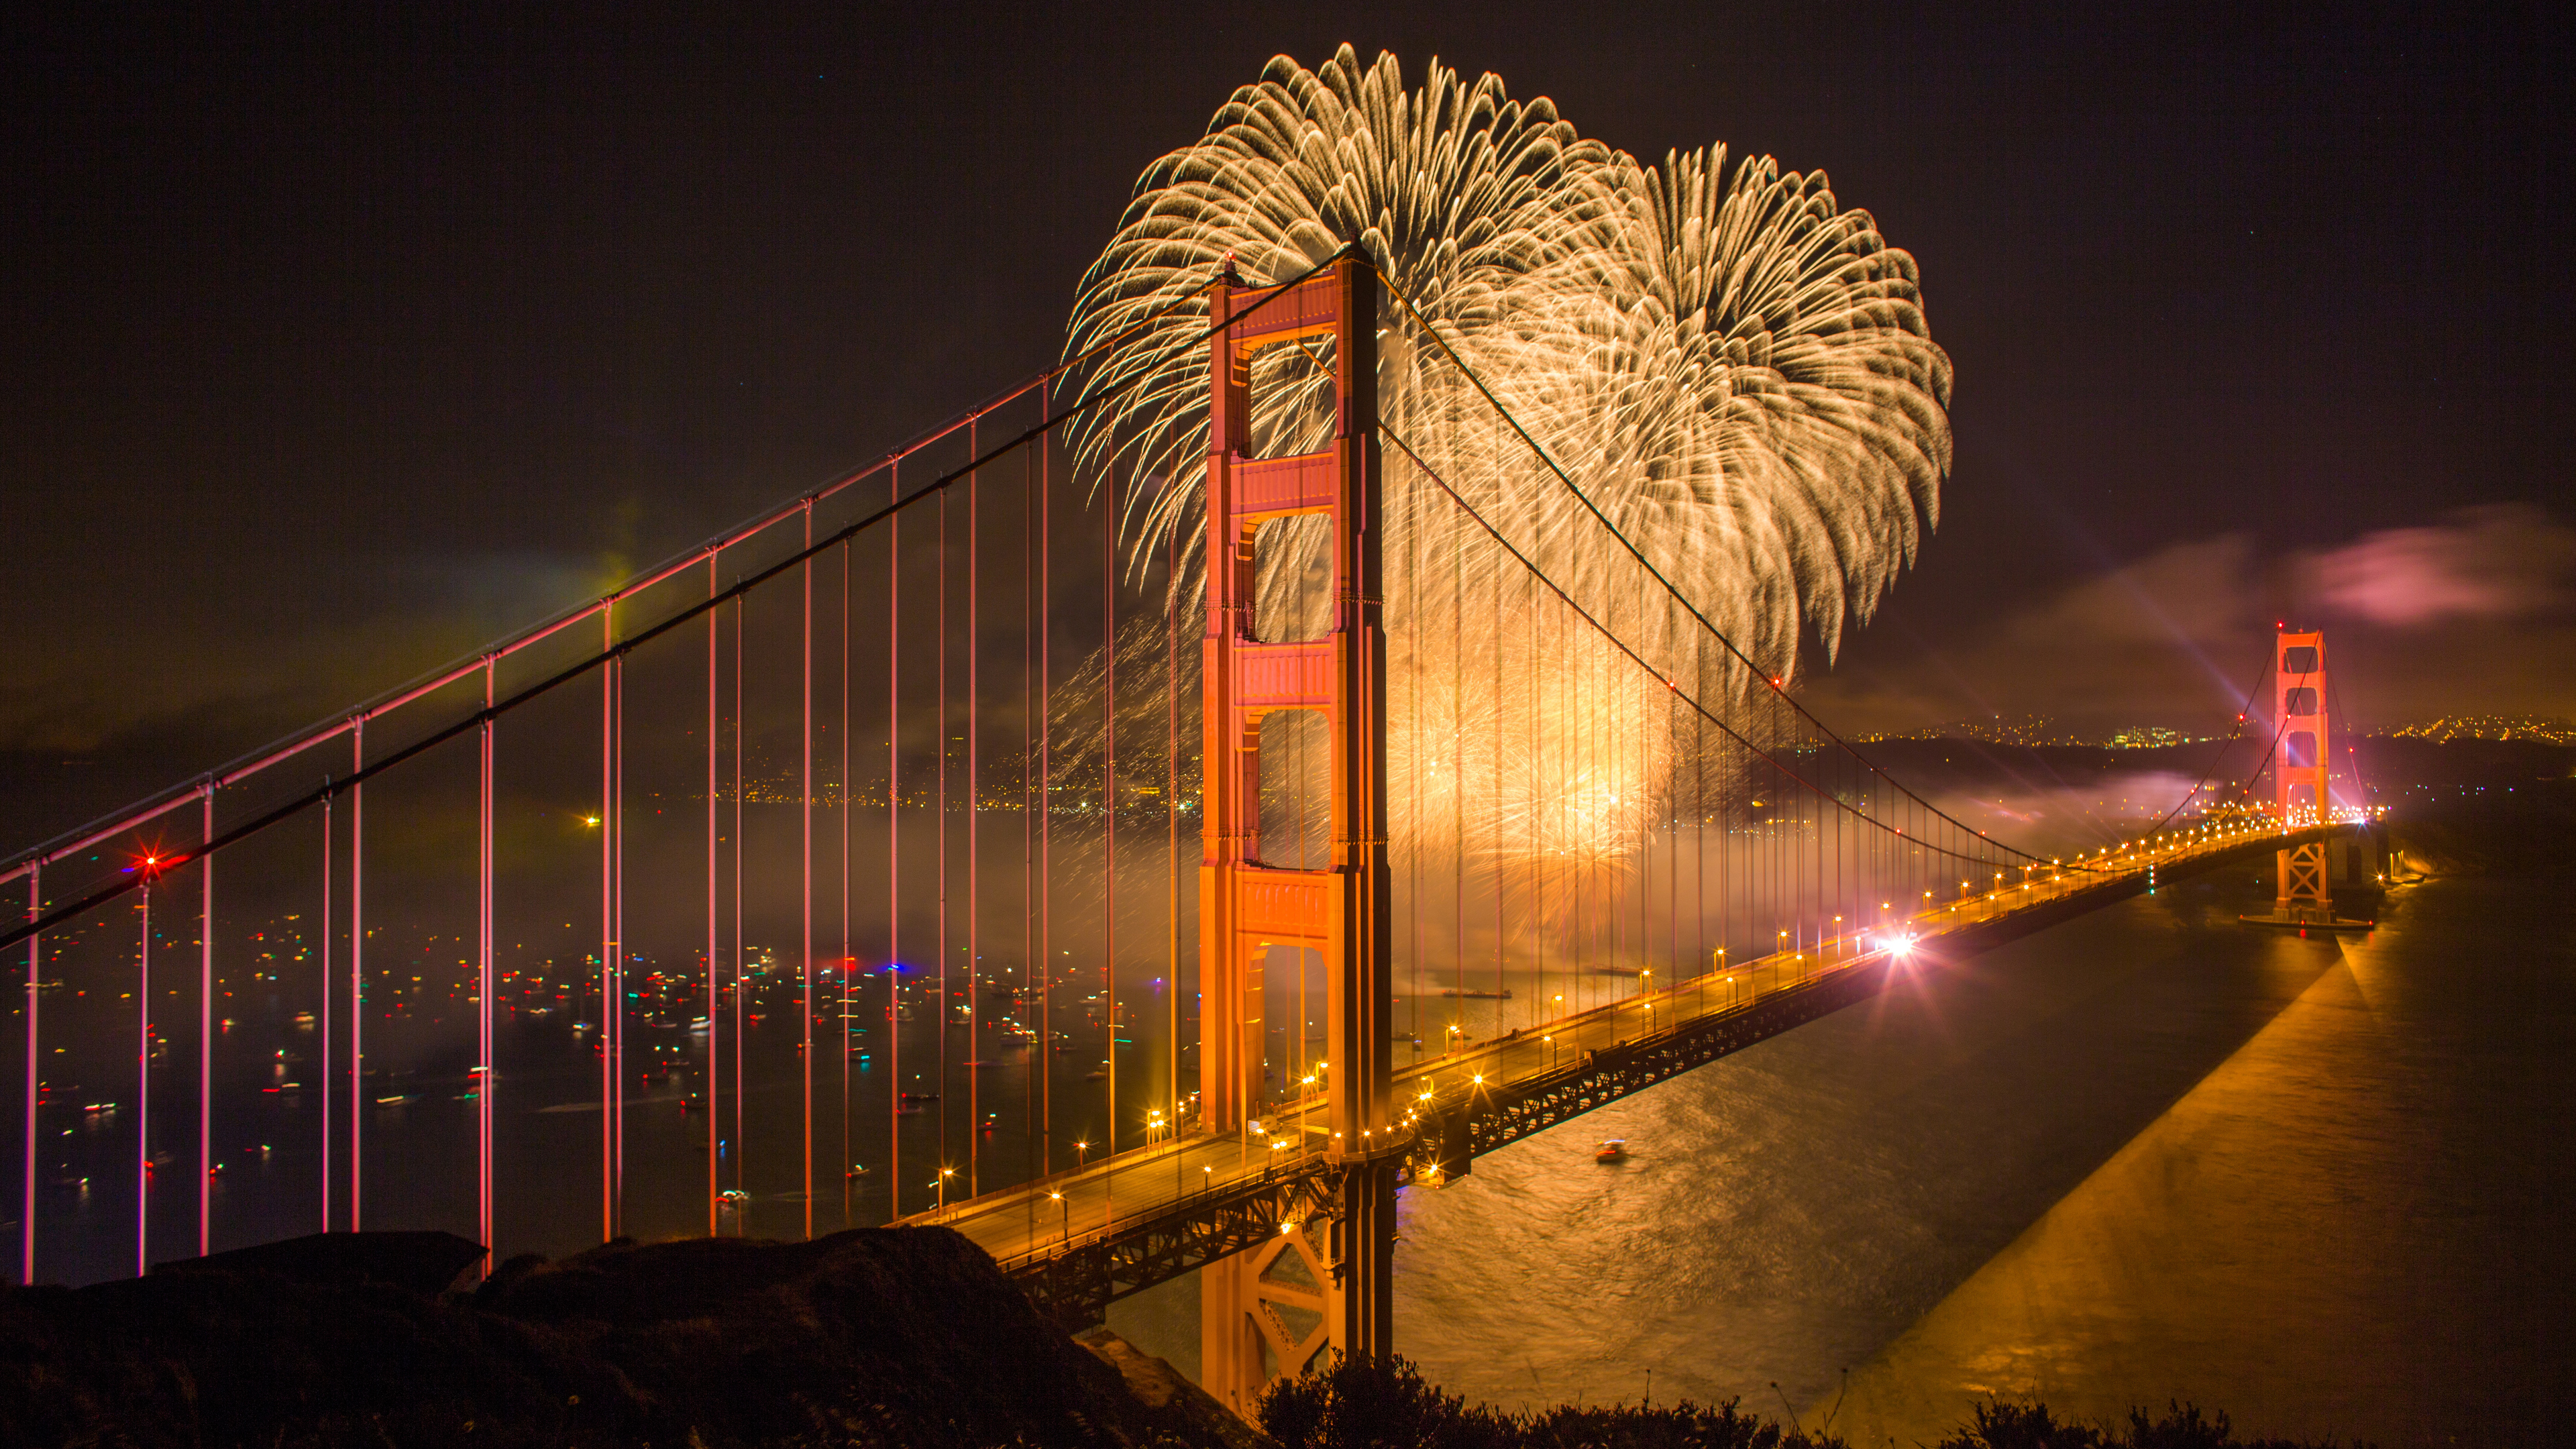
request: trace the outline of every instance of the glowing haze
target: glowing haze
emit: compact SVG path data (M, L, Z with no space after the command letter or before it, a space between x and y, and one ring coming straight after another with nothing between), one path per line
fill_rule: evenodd
M1080 292L1067 345L1086 349L1200 286L1230 258L1248 280L1286 280L1354 241L1621 533L1768 674L1791 676L1808 630L1831 656L1846 629L1866 621L1934 524L1950 460L1948 356L1930 338L1912 257L1883 240L1868 212L1842 208L1822 172L1786 172L1768 156L1731 161L1723 145L1669 155L1653 166L1579 133L1545 100L1513 101L1493 74L1468 82L1435 62L1414 88L1388 54L1364 67L1349 46L1312 71L1282 56L1219 109L1202 139L1155 162ZM1386 444L1391 807L1400 855L1630 862L1685 762L1718 763L1657 683L1564 615L1404 456L1399 438L1576 599L1656 666L1710 700L1741 699L1755 684L1622 549L1414 320L1394 308L1383 319L1379 398ZM1184 558L1197 552L1206 446L1204 304L1188 304L1113 347L1093 379L1126 402L1088 419L1074 441L1092 477L1122 479L1122 534L1141 578L1177 530ZM1255 357L1252 433L1263 456L1322 449L1333 426L1327 356L1282 346ZM1256 621L1265 638L1315 633L1329 604L1314 519L1266 535ZM1186 609L1200 589L1193 560L1172 583Z

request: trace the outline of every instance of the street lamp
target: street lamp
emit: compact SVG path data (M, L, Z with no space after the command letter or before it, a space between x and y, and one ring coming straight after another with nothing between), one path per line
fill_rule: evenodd
M1050 1199L1062 1205L1062 1215L1061 1240L1069 1242L1069 1205L1064 1205L1064 1197L1061 1191L1050 1191Z
M939 1210L944 1211L945 1203L945 1191L948 1181L954 1174L955 1170L951 1167L943 1167L935 1184L938 1193L937 1202Z

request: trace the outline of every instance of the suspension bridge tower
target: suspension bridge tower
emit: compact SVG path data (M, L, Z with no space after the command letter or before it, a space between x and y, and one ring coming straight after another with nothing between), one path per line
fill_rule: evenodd
M1327 982L1326 1158L1336 1182L1330 1211L1285 1224L1279 1237L1202 1269L1202 1386L1247 1419L1273 1370L1295 1374L1322 1352L1380 1356L1390 1350L1396 1168L1404 1146L1389 1128L1390 880L1387 860L1381 550L1382 491L1377 456L1375 275L1349 253L1284 292L1247 288L1230 275L1212 291L1204 672L1205 792L1201 893L1201 1122L1210 1132L1239 1134L1252 1154L1271 1150L1256 1127L1266 1108L1263 967L1272 953L1320 952ZM1291 870L1263 862L1260 837L1261 727L1268 714L1319 712L1331 732L1329 867ZM1329 448L1309 454L1253 459L1250 420L1252 356L1265 347L1330 342L1336 427ZM1261 639L1254 591L1263 523L1310 514L1330 519L1333 614L1329 633L1308 639Z
M2275 654L2276 775L2280 824L2292 828L2323 823L2330 817L2327 784L2329 745L2325 648L2322 632L2278 633ZM2327 843L2313 841L2277 851L2278 881L2275 914L2282 921L2328 923L2334 918Z

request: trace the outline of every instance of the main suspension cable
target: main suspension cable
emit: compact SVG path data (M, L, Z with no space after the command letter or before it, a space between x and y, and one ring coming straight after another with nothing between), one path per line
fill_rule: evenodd
M331 779L209 839L156 860L38 918L0 931L0 951L141 888L145 883L256 834L435 748L641 647L727 601L742 597L759 585L941 493L1115 394L1106 389L1090 391L1056 411L1042 411L1042 419L1010 440L744 578L721 593L682 608L652 626L613 639L600 650L343 777ZM1197 341L1204 342L1320 273L1344 253L1339 252L1298 277L1274 287L1225 321L1205 327ZM0 880L12 878L156 813L158 808L136 814L104 832L85 830L80 843L30 855L0 874ZM227 769L188 789L232 783L251 771ZM352 726L369 712L364 709L350 716ZM341 727L335 725L315 739L327 738Z
M2144 833L2150 837L2163 829L2206 785L2239 737L2248 718L2253 700L2269 667L2267 645L2266 664L2255 672L2254 680L2239 711L2230 734L2196 784L2161 818Z
M1458 493L1394 428L1381 420L1380 429L1447 497L1571 611L1640 668L1663 684L1672 694L1761 761L1814 796L1829 800L1839 809L1857 815L1873 827L1892 836L1903 837L1903 830L1860 812L1832 796L1744 736L1657 669L1624 640L1578 602ZM1960 859L1991 864L1991 858L1948 849L1914 836L1914 844Z
M1990 838L1932 805L1860 753L1786 692L1785 685L1754 662L1688 598L1602 511L1527 430L1452 345L1421 313L1388 273L1363 253L1396 301L1531 451L1541 463L1583 506L1693 620L1815 729L1863 766L1884 779L1918 805L1947 822L1990 840L1999 849L2034 863L2042 863L2044 858Z

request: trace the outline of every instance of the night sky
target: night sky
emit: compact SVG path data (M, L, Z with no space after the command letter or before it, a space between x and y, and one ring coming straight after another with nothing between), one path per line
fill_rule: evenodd
M10 566L0 576L0 846L12 847L377 691L856 464L1053 358L1074 287L1150 160L1190 139L1278 51L1315 64L1340 43L1502 75L1516 96L1550 95L1581 131L1648 158L1712 141L1821 170L1920 262L1932 331L1956 361L1956 470L1922 562L1813 690L1826 717L1857 731L1998 711L2204 730L2234 708L2276 616L2334 629L2348 707L2367 726L2462 710L2576 715L2576 505L2570 504L2569 28L2553 6L2484 6L2465 29L2441 10L2380 7L1754 7L1546 6L1176 8L839 6L812 13L409 5L243 18L29 6L8 21L0 456Z

